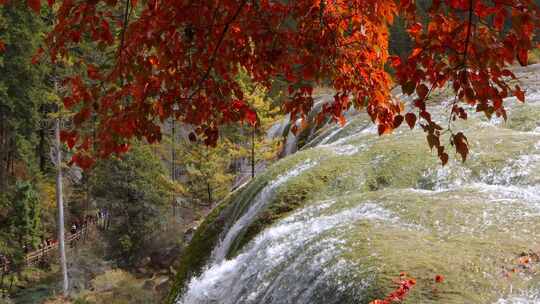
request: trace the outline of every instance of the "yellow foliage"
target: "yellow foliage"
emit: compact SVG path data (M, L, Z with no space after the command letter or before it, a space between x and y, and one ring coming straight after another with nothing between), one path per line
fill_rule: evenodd
M42 210L47 210L54 209L56 205L56 191L55 184L50 182L43 182L40 186L40 198L41 206Z
M530 53L529 51L529 61L528 59L529 64L533 64L540 63L540 49L536 48L537 49L533 49Z

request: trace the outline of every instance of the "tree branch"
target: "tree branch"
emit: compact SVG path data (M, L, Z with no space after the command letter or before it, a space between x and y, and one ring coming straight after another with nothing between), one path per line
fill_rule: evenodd
M472 26L473 10L473 4L474 0L469 0L469 10L468 17L467 32L466 36L465 47L463 57L463 63L466 69L466 63L468 51L471 35Z
M230 26L239 15L241 11L247 2L247 0L243 0L233 16L225 25L218 41L214 49L210 59L208 67L204 74L198 82L195 90L189 95L188 100L192 99L202 88L202 84L209 76L215 62L218 51L228 31Z
M118 57L120 58L122 54L125 42L125 37L128 24L129 20L129 16L130 0L126 0L126 3L123 18L123 26L121 34L121 40L118 51Z

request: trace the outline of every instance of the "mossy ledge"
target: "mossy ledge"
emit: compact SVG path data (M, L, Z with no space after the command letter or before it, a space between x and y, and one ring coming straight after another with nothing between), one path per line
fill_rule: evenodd
M535 146L540 138L537 133L527 133L480 122L475 118L462 124L464 130L474 129L479 135L469 139L473 150L467 163L463 164L453 161L443 168L425 145L424 135L420 130L397 132L384 138L368 132L347 139L343 143L356 148L343 152L337 144L304 149L279 161L248 185L231 196L207 217L184 254L174 287L168 302L172 304L185 287L191 277L200 273L221 234L245 212L257 194L271 181L303 162L316 161L317 165L279 186L257 218L238 235L228 253L227 258L235 257L261 232L278 221L306 205L328 200L347 200L353 205L368 202L376 203L396 215L411 226L395 227L394 223L359 223L346 237L348 251L339 258L353 263L362 262L371 265L377 275L362 277L361 267L353 281L372 280L368 289L357 288L343 303L358 303L360 290L365 293L360 297L366 301L386 295L392 288L391 280L397 275L396 271L406 271L418 280L419 284L406 303L435 303L442 298L449 303L486 303L503 295L487 292L496 284L489 281L471 287L472 282L484 282L484 278L471 277L478 275L477 268L468 269L470 262L487 268L492 276L500 276L500 268L513 262L508 262L528 250L529 239L522 240L514 223L505 229L516 232L510 236L497 230L503 219L498 215L510 213L514 209L497 211L507 205L493 203L490 198L482 196L485 190L497 187L496 180L492 181L486 168L499 172L504 169L520 172L508 159L530 156L536 152ZM471 238L466 228L485 229L485 223L475 223L487 214L494 214L492 221L499 224L492 230L480 230L482 238ZM446 193L440 189L460 183L485 185L486 189L467 189L459 195L463 200L463 205L455 198L456 188ZM448 279L447 289L437 295L431 294L431 283L435 273L443 273ZM457 275L453 269L460 254L464 256L459 261L466 275ZM530 183L537 180L535 173L519 182ZM341 132L335 136L338 140L348 132ZM494 263L488 264L482 258L487 256ZM415 230L416 224L428 232ZM494 245L502 247L500 251L493 251ZM427 220L438 214L437 221ZM520 230L530 230L532 223ZM405 260L403 251L411 254ZM511 240L502 245L498 240ZM518 213L513 220L522 220ZM329 288L336 288L329 281ZM455 236L447 231L460 234ZM354 274L355 266L349 273ZM519 211L527 206L520 206ZM488 242L486 238L495 239Z
M237 189L228 196L214 208L197 229L191 241L185 249L178 262L177 272L174 281L173 286L167 298L164 303L169 304L174 304L179 295L183 293L186 285L192 277L199 275L208 261L212 252L220 237L246 210L257 194L272 180L280 174L309 158L314 160L329 156L324 153L312 153L312 151L292 155L278 162L269 168L265 173L258 176L243 187Z
M182 294L186 285L192 277L200 274L210 257L213 248L218 241L221 234L230 223L231 219L239 212L238 206L247 206L249 202L265 185L267 181L265 178L257 178L247 185L236 190L219 203L205 219L197 229L191 241L182 254L178 263L177 271L172 288L164 303L169 304L174 304L178 296Z

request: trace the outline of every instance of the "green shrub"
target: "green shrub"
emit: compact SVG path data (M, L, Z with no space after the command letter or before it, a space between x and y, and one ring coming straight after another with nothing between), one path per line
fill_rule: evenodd
M92 195L97 201L99 207L107 209L110 215L110 226L106 234L110 249L110 256L121 266L133 266L147 255L147 246L164 222L164 216L172 200L171 187L166 177L167 173L159 160L153 154L149 147L136 143L130 152L120 158L116 156L100 162L94 170L92 175L91 182Z
M99 304L146 304L155 303L153 291L143 288L143 280L138 280L132 275L127 272L120 270L112 270L106 272L103 274L98 276L91 281L92 290L83 292L76 298L75 303L86 304L86 303Z

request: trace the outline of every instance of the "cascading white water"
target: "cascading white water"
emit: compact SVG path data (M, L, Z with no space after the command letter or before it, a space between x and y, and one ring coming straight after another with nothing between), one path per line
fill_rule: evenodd
M510 297L505 299L500 299L495 303L493 304L539 304L540 302L540 292L537 290L532 290L530 291L522 292L521 295L513 296Z
M318 144L297 154L304 162L287 170L265 186L255 197L247 209L227 230L212 252L209 262L200 274L187 282L183 294L177 296L177 304L343 304L366 303L387 293L392 287L391 280L403 270L419 278L418 292L409 303L540 304L540 267L520 272L511 281L505 278L503 271L516 267L516 261L522 253L540 248L540 135L535 126L524 129L512 129L508 123L486 119L478 115L471 115L470 120L460 126L470 139L471 153L466 163L454 159L443 168L425 146L425 134L418 130L410 131L406 126L390 136L378 137L376 128L365 124L367 118L355 117L342 129L330 129L315 140ZM316 165L323 181L308 189L315 195L299 209L270 225L242 247L234 258L226 259L232 245L242 231L250 226L272 201L277 190L282 186L302 178L304 173ZM440 271L450 283L437 286L427 284ZM538 88L529 83L533 104L540 112ZM523 110L519 105L510 105L510 120ZM432 117L440 120L444 113L444 102Z
M288 155L290 155L296 152L298 148L297 143L298 143L298 139L296 135L290 131L286 138L285 145L282 156L284 157Z
M319 145L323 145L329 143L327 142L334 138L334 136L335 136L343 130L343 129L336 125L335 130L334 130L329 134L325 137L323 138L319 144ZM347 127L349 124L350 126L350 121L349 121L342 127Z
M307 304L319 299L327 281L339 278L339 272L346 272L349 265L345 260L337 261L332 259L339 250L342 242L339 238L332 236L332 231L338 230L345 231L350 224L359 221L373 221L398 222L397 218L389 211L373 203L368 203L333 214L324 214L335 202L325 202L302 210L284 219L257 237L243 253L232 259L214 263L199 277L190 281L188 292L177 302L183 304L199 304L220 303L224 304L249 303L288 303ZM340 303L339 293L332 299L325 299L325 303ZM364 282L358 281L354 286L360 292ZM320 269L320 265L325 265L324 269Z
M303 172L316 165L315 161L307 160L302 163L285 174L278 177L272 182L261 190L254 199L249 208L233 225L227 232L223 239L213 251L211 260L215 262L220 262L224 260L232 244L240 232L250 224L251 224L258 214L266 205L270 200L271 196L275 193L276 189L291 178L297 176Z

